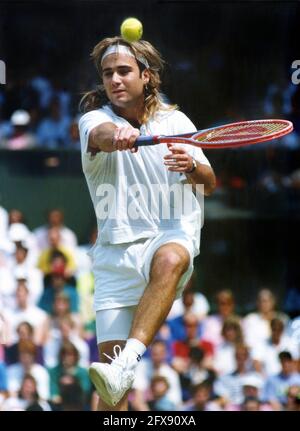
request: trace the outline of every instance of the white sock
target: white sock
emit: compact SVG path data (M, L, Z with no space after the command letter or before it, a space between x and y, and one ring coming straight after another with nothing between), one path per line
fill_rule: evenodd
M146 346L141 342L139 340L134 338L131 338L127 340L124 350L122 352L122 356L127 358L129 367L135 367L141 359L142 355L144 354L146 350Z

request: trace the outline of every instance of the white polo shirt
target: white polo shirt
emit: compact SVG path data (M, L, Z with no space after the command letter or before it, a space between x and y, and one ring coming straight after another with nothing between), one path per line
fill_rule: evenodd
M136 154L129 151L99 152L93 156L87 152L89 135L92 129L105 122L111 122L119 126L124 126L129 124L125 119L116 115L108 104L100 109L91 111L83 115L79 122L82 156L82 165L97 217L98 229L101 234L98 241L104 244L119 244L133 242L143 238L149 238L167 230L183 230L190 235L200 237L201 219L201 208L196 198L192 192L188 194L190 202L190 211L183 211L183 205L175 198L182 192L186 179L185 175L175 172L170 172L164 164L164 156L170 153L167 146L163 144L146 147L140 147ZM170 111L160 111L156 116L141 127L141 135L172 135L191 132L196 130L192 122L181 111L174 110ZM195 160L203 164L210 166L209 162L203 153L201 149L188 145L183 145ZM169 212L163 212L165 208L169 208Z

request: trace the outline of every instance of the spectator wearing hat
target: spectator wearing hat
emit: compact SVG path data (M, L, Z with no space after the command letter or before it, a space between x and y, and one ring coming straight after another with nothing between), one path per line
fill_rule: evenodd
M214 391L219 398L221 404L225 407L230 404L241 404L244 398L243 393L243 383L245 378L251 376L255 376L262 379L262 376L254 371L252 362L250 356L248 347L244 344L236 345L235 352L236 368L234 372L229 374L221 375L214 383Z
M6 265L0 266L0 284L1 288L0 293L0 298L2 298L2 302L5 307L13 308L16 302L15 293L18 280L26 280L29 291L29 299L30 303L36 305L40 298L43 290L43 277L41 271L33 266L28 257L29 252L28 247L29 247L27 242L16 242L14 252L10 259L6 261Z
M15 252L16 245L23 245L28 251L26 258L26 263L34 268L36 266L37 258L38 254L36 242L34 235L32 233L24 223L14 223L14 222L9 225L8 232L8 238L10 242L10 250L9 248L10 256L10 265L13 266L13 256Z
M10 137L2 143L2 146L7 149L13 150L17 150L30 149L35 147L37 143L36 138L29 130L30 122L30 114L26 111L21 109L14 111L10 119L13 129L12 136Z
M263 379L260 375L250 374L242 378L242 389L243 401L239 404L230 404L226 406L226 411L241 411L243 410L250 411L251 409L253 407L254 410L258 409L260 411L271 411L273 410L270 404L261 402L261 394L264 383ZM251 408L251 402L247 403L250 399L254 401Z

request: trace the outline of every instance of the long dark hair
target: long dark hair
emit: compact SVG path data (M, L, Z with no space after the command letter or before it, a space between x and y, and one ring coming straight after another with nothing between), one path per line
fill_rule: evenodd
M144 90L145 98L145 103L144 112L140 122L145 123L149 118L153 117L158 110L173 110L177 108L177 106L164 103L160 91L161 79L161 75L164 65L164 61L159 53L149 42L142 40L134 42L128 42L120 37L105 38L95 46L91 54L100 77L102 76L101 61L103 55L107 48L112 45L123 45L129 48L135 57L141 72L145 69L145 65L140 62L137 58L142 57L146 59L149 65L149 72L150 78L148 83ZM104 86L100 84L95 89L85 93L80 102L80 110L83 112L87 112L99 108L109 101L104 90Z

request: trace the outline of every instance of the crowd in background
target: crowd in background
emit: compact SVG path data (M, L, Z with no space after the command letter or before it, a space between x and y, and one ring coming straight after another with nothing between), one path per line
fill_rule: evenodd
M284 118L292 121L294 125L294 132L274 142L250 146L232 151L210 154L210 159L217 173L218 188L214 198L225 202L228 207L250 210L259 213L294 214L298 212L300 205L300 172L299 168L300 158L300 87L286 80L281 83L271 83L266 87L260 103L257 104L256 118ZM41 75L31 74L26 79L16 78L0 91L0 149L11 150L28 150L32 149L49 150L71 150L80 151L78 124L80 116L78 106L82 93L72 91L57 80ZM201 125L204 127L210 127L231 122L249 119L254 119L252 114L242 110L229 108L222 119L215 118L213 123ZM90 85L86 76L86 86L81 82L81 88L89 89Z
M64 224L63 211L52 208L44 225L30 231L24 222L24 214L16 209L9 212L0 207L0 410L96 410L98 397L88 378L87 368L90 363L98 360L94 316L92 305L94 284L89 251L98 236L95 228L86 244L78 245L76 234ZM244 315L237 315L234 294L221 286L215 298L205 298L193 277L184 292L183 297L175 302L164 325L138 365L136 378L130 394L130 409L136 411L189 411L202 410L247 411L300 410L300 321L298 316L292 318L278 308L272 289L262 286L258 294L256 309Z
M14 150L38 148L43 149L80 149L79 139L77 126L79 117L78 104L83 93L73 93L70 88L60 85L46 76L33 74L26 79L11 81L8 86L0 91L0 148ZM300 146L300 87L286 81L284 84L270 83L262 97L262 102L257 106L257 110L263 118L284 118L293 122L295 132L276 142L274 147L289 150L299 150ZM215 119L213 124L206 124L202 127L212 127L220 124L253 118L242 118L248 115L237 109L228 108L223 119ZM265 149L264 144L259 147ZM86 91L89 85L87 80Z
M80 94L77 95L76 102L73 99L70 91L56 85L55 82L43 76L33 76L24 82L12 81L5 90L0 93L0 148L12 150L33 149L37 148L42 149L72 149L76 150L80 149L78 126L78 103L80 99Z

